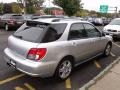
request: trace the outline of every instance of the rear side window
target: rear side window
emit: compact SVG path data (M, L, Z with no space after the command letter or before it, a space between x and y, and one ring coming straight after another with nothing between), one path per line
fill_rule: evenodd
M67 25L68 24L63 23L65 24L61 23L63 24L53 24L48 27L45 35L42 42L50 42L55 41L59 39L63 33Z

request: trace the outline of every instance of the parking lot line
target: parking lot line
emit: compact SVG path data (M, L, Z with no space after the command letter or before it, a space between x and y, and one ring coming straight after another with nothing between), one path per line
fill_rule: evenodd
M95 59L94 61L94 65L95 63L96 67L100 69L101 67L101 66Z
M1 81L0 80L0 85L1 85L14 80L23 76L25 76L25 74L21 74L14 76Z
M25 90L25 89L18 86L14 88L16 89L14 90Z
M110 55L114 57L116 57L116 55L115 54L111 52Z
M71 81L69 77L65 82L66 82L66 89L71 89Z
M36 90L34 87L27 83L23 84L30 90Z
M113 44L120 48L120 45L117 44L113 42Z

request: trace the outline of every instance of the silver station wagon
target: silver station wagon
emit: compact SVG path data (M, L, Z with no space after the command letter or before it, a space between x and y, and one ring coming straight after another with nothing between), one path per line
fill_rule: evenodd
M11 66L18 70L31 76L42 77L48 77L53 76L59 80L63 80L69 77L72 72L73 68L78 65L83 63L100 55L108 56L110 53L112 46L112 37L107 35L105 35L101 32L95 27L91 23L84 21L73 19L59 19L51 18L53 19L48 18L40 19L28 21L19 28L13 35L9 36L8 41L8 47L4 50L5 56L4 54L4 58L9 66Z

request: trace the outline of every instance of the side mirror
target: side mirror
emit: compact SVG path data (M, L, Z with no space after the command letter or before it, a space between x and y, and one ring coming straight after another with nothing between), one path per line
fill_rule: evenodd
M102 36L106 36L107 35L103 32L102 31Z

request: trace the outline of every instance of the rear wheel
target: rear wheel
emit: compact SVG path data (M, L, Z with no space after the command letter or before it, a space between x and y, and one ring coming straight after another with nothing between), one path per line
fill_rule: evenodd
M66 59L65 59L61 61L56 70L55 77L56 78L59 80L63 80L67 79L70 75L72 71L73 67L72 62L70 60Z
M104 51L104 56L109 56L111 51L112 46L110 46L112 45L108 43L106 46L105 50Z

